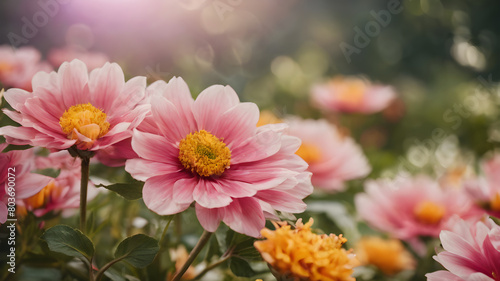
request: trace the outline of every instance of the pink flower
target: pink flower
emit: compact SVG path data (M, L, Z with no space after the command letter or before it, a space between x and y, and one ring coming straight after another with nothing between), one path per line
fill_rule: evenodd
M202 226L208 231L215 232L221 220L234 230L257 238L265 224L265 218L276 218L275 210L294 213L304 211L306 206L302 199L311 193L310 173L306 172L307 164L294 153L300 147L300 139L283 134L284 125L267 125L257 128L256 125L259 118L259 110L254 103L240 103L239 98L231 87L213 86L203 91L194 102L186 83L180 78L173 78L168 84L163 81L157 81L150 86L152 117L145 119L139 130L135 130L132 139L132 147L141 158L127 160L125 169L136 179L144 181L143 200L148 208L161 215L168 215L182 212L195 202L196 214Z
M47 157L36 157L36 164L38 169L53 169L60 170L60 174L56 178L51 180L42 190L34 195L19 202L19 208L22 212L31 211L37 216L42 216L53 211L62 212L64 216L72 214L74 210L78 208L80 204L80 197L81 159L77 157L72 157L67 150L52 153ZM90 181L89 186L87 200L91 200L97 195L98 191Z
M0 188L0 223L5 223L10 212L7 206L18 202L17 200L30 197L40 191L44 186L48 184L51 178L39 174L31 173L31 171L35 169L35 160L34 149L11 151L4 153L0 153L0 186L3 188ZM0 144L0 151L3 151L7 146L7 144Z
M465 188L476 202L481 206L491 215L500 218L500 154L496 154L490 160L483 162L482 168L484 172L484 176L477 179L467 181L465 184Z
M23 126L19 127L8 126L0 128L0 135L4 135L8 143L19 145L45 146L53 151L68 149L74 145L81 150L98 151L109 147L131 136L133 129L138 126L149 110L149 105L138 105L144 97L146 82L146 77L135 77L125 83L123 72L117 64L106 64L101 68L93 70L89 76L85 64L77 59L69 63L63 63L58 72L47 73L43 72L37 73L33 79L33 93L18 89L9 89L5 94L5 98L16 111L3 110L5 114Z
M329 191L338 191L343 190L345 181L363 177L370 173L371 168L359 145L357 145L353 139L349 137L341 135L337 128L330 124L325 120L304 120L297 118L290 118L285 121L289 125L288 134L302 139L302 144L296 153L304 159L309 165L308 171L312 172L312 184L317 187Z
M91 70L101 67L107 62L111 60L109 58L105 53L83 51L78 49L77 47L71 47L69 46L64 48L58 49L53 49L49 52L47 60L55 67L59 67L62 63L71 61L75 59L81 60L86 64L88 69Z
M313 104L319 108L324 110L337 112L360 113L368 114L378 112L387 107L396 96L393 88L388 86L378 85L373 85L370 81L356 77L344 77L340 76L332 79L329 82L316 86L312 89L311 96Z
M380 180L376 181L368 181L365 185L365 193L357 194L355 198L355 203L357 210L361 217L377 229L387 232L400 239L407 240L423 236L437 237L441 230L445 228L448 222L453 215L471 219L479 217L482 213L475 208L473 203L463 191L458 189L443 189L436 182L425 176L419 176L414 178L402 178L397 181Z
M0 47L0 82L5 87L14 87L23 89L31 92L31 80L36 73L40 71L51 71L52 67L47 63L41 61L41 53L32 47L23 47L15 50L10 46L4 45Z
M456 219L450 231L445 230L440 233L440 239L444 250L436 255L434 259L443 265L449 271L439 271L426 274L427 280L432 281L445 281L452 280L463 281L467 280L496 281L500 280L500 226L495 224L490 218L485 221L480 221L473 224L468 223L460 219Z

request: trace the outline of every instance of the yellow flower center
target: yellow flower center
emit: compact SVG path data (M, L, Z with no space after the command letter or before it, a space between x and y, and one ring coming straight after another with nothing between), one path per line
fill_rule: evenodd
M106 120L107 115L99 109L89 103L87 104L80 104L72 106L62 115L59 122L63 131L69 139L78 139L75 129L81 134L90 139L95 140L105 135L109 130L110 124Z
M201 130L194 133L191 133L179 142L179 154L178 158L184 167L192 172L204 177L214 176L212 175L220 176L229 167L231 158L231 152L224 142L215 136L204 130Z
M366 84L363 80L359 79L352 79L336 78L331 83L331 87L335 89L334 93L337 95L338 100L348 105L353 106L359 105L363 99L364 95L366 91Z
M424 201L422 202L421 202L416 206L414 210L414 214L419 221L425 224L434 225L432 224L437 224L443 217L445 213L446 209L441 205L439 205L433 202L428 201Z
M490 204L490 208L495 211L500 211L500 192L498 192L491 200Z
M8 63L4 62L0 62L0 74L12 72L10 71L14 70L14 66Z
M321 152L318 146L315 145L304 141L297 151L296 154L309 164L315 163L321 159Z
M24 202L27 208L31 210L42 208L47 205L52 197L58 197L60 194L62 190L57 186L55 181L53 179L49 184L36 194L26 199L24 199Z

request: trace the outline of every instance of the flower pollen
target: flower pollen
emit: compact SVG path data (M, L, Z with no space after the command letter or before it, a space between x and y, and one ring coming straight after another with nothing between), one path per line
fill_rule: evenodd
M66 111L64 113L60 119L59 123L61 126L63 132L67 135L68 139L78 139L77 132L93 141L105 135L109 130L110 124L106 121L107 115L99 109L89 103L87 104L80 104L72 106Z
M205 130L201 130L194 133L191 133L179 142L179 154L178 158L182 164L186 169L203 177L207 177L215 175L220 176L229 167L231 158L231 152L223 141Z
M445 209L444 207L433 202L427 201L420 202L415 208L414 213L415 217L421 222L425 224L431 225L439 223L445 214Z
M264 260L271 265L274 271L285 278L293 278L293 280L330 281L352 281L356 280L350 275L353 273L353 267L357 266L358 262L351 250L347 251L341 247L347 240L341 235L337 236L333 234L327 235L326 234L320 235L313 233L310 228L313 223L312 219L304 225L300 219L299 219L294 230L286 222L278 224L274 223L276 230L263 229L260 234L268 240L258 241L254 243L255 248L260 252Z

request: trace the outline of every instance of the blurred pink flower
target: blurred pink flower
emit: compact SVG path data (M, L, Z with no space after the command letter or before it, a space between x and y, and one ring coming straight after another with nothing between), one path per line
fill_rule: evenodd
M27 211L31 211L37 216L42 216L50 212L62 212L63 216L70 215L75 211L71 209L78 209L80 197L81 159L77 157L72 157L68 151L61 151L49 154L47 157L40 156L36 158L36 165L38 169L51 169L60 170L60 174L56 178L51 180L41 191L34 195L19 202L19 210L22 214ZM89 186L87 200L91 200L97 195L98 191L90 181Z
M484 213L477 209L464 191L460 189L441 188L437 182L425 176L418 176L414 178L401 178L396 181L382 180L372 180L365 183L365 193L357 194L355 198L356 209L363 219L379 230L387 232L400 239L407 240L423 236L437 237L442 229L446 227L448 222L453 215L457 215L465 219L477 219Z
M368 80L356 77L347 77L337 76L326 83L314 86L311 92L312 103L317 107L324 110L337 112L358 113L368 114L378 112L382 110L388 106L396 96L394 89L389 86L371 84Z
M306 172L307 164L294 153L300 147L300 139L282 134L285 124L256 127L260 112L254 103L240 103L239 98L232 88L217 85L206 89L194 101L185 82L180 78L173 78L168 84L163 81L154 82L148 89L151 95L152 116L145 119L139 130L135 130L132 139L132 147L141 158L127 160L125 169L135 178L146 182L143 189L143 199L148 208L161 215L168 215L182 212L195 202L196 214L202 226L213 233L222 221L235 231L251 236L258 237L267 217L276 219L275 210L295 213L304 211L307 205L301 200L311 193L310 173Z
M51 181L52 178L38 174L32 173L30 172L35 169L35 158L34 149L30 149L26 150L15 150L4 153L0 153L0 186L3 188L0 188L0 223L5 223L8 215L8 210L7 206L9 202L9 198L13 198L17 200L30 197L38 192ZM4 150L7 146L7 144L0 144L0 152Z
M19 145L29 145L45 147L54 151L67 149L74 145L81 150L97 151L111 146L131 136L133 128L137 127L149 110L149 105L140 103L144 97L146 82L146 77L135 77L125 83L122 69L116 64L107 64L100 68L94 70L89 74L84 63L78 60L68 63L64 63L59 69L58 73L54 72L50 73L42 72L37 73L33 79L33 93L18 89L10 89L4 94L6 101L17 111L12 111L4 109L4 113L16 122L21 124L21 127L8 126L0 128L0 135L4 135L8 143Z
M0 82L5 87L11 87L20 88L28 91L32 91L31 83L33 76L40 71L52 71L52 67L47 63L41 61L41 55L39 51L32 47L22 47L16 50L14 50L11 46L3 45L0 48Z
M451 280L464 281L469 280L492 281L496 281L500 280L500 226L495 224L493 220L489 219L470 224L460 219L455 220L450 231L444 230L440 233L441 244L444 250L436 255L434 259L443 265L449 271L439 271L426 274L427 280L432 281L446 281Z
M483 162L482 167L485 176L465 182L465 188L475 201L491 215L500 218L500 154L496 154L489 160Z
M86 64L88 69L91 70L102 67L105 63L110 61L110 58L106 54L97 52L91 52L80 50L76 47L72 47L68 46L68 47L57 49L52 49L48 54L47 59L54 67L58 68L62 63L71 61L75 59L81 60Z
M309 165L308 171L312 172L312 183L315 187L330 191L338 191L343 190L345 181L363 177L370 173L371 168L360 146L356 144L354 140L347 136L342 136L336 127L330 124L325 120L303 120L299 118L289 118L285 121L289 126L288 133L293 136L300 138L302 143L296 154L302 157Z

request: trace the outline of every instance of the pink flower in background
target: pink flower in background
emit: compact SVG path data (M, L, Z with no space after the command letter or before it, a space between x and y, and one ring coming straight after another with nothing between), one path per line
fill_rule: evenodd
M339 76L332 79L326 83L315 86L311 92L312 103L317 107L324 110L337 112L358 113L371 114L385 109L392 101L396 96L394 89L389 86L371 84L371 81L356 77L345 77Z
M34 149L30 149L26 150L11 151L4 153L0 153L0 186L3 188L0 188L0 223L5 223L8 215L8 210L7 206L9 201L8 198L15 198L16 200L30 197L38 192L51 181L52 178L38 174L32 173L30 172L35 169L35 158ZM0 144L0 151L3 151L7 146L7 144ZM11 194L13 192L16 194Z
M143 189L143 200L148 208L161 215L168 215L182 212L195 202L196 214L202 226L210 232L215 231L221 220L234 230L250 236L258 237L267 217L276 218L275 210L295 213L304 211L307 205L301 200L311 193L310 173L306 172L307 164L295 153L300 145L300 139L283 134L284 124L256 127L260 112L254 103L240 103L239 98L231 87L213 86L203 91L195 101L191 96L189 89L181 78L173 78L168 84L163 81L154 82L148 89L151 95L151 106L152 116L145 119L139 130L135 130L132 139L132 147L140 158L126 161L126 170L135 178L146 182Z
M57 49L52 49L48 54L47 58L50 63L55 67L59 67L62 63L71 61L75 59L81 60L86 64L88 69L91 70L101 67L107 62L111 60L109 58L106 54L97 52L92 52L81 50L77 47L72 47L68 46L63 48Z
M456 219L452 225L451 230L443 230L440 234L441 243L444 250L436 255L434 259L444 266L449 271L439 271L426 274L427 280L432 281L446 281L450 280L465 281L467 280L496 281L500 280L500 226L495 224L493 220L489 219L472 224L460 219Z
M414 178L405 178L394 181L385 180L369 181L365 183L365 193L357 194L355 198L356 209L362 218L379 230L387 232L400 239L407 240L421 236L437 237L442 229L444 229L452 216L457 215L465 219L477 219L484 213L477 209L464 191L460 189L445 189L440 187L437 182L425 176L419 176Z
M31 84L32 79L35 74L40 71L52 71L52 67L47 63L41 61L41 55L39 51L32 47L22 47L16 50L14 50L11 46L3 45L0 48L0 82L5 87L11 87L20 88L29 91L32 89Z
M342 136L335 126L330 124L325 120L304 120L297 118L290 118L284 121L289 125L288 133L293 136L300 138L302 143L296 154L302 157L309 165L308 171L312 172L312 183L315 187L330 191L338 191L343 190L345 181L363 177L370 173L371 168L360 146L356 144L352 138L346 136Z
M89 76L85 64L77 59L69 63L64 63L57 72L48 73L42 72L37 73L33 79L33 93L18 89L10 89L4 94L5 98L15 111L4 110L5 114L22 126L20 127L7 126L0 128L0 135L4 135L8 143L19 145L29 145L45 147L54 151L67 149L74 145L81 150L96 151L107 148L131 136L133 129L138 126L150 109L149 104L141 104L145 93L146 77L136 77L125 82L122 69L116 64L106 64L101 68L93 70Z
M464 185L466 189L473 199L475 201L481 206L491 215L500 218L500 154L497 154L489 160L483 163L482 168L485 176L476 179L467 181Z
M72 214L80 205L80 197L81 159L77 157L72 157L68 151L60 151L51 154L47 157L40 156L36 158L36 165L38 169L51 169L60 170L60 174L56 178L51 180L41 191L30 197L18 202L19 206L18 210L22 213L27 211L31 211L37 216L42 216L52 211L61 212L65 216ZM91 200L98 194L98 189L94 188L92 182L89 182L89 186L87 200Z

